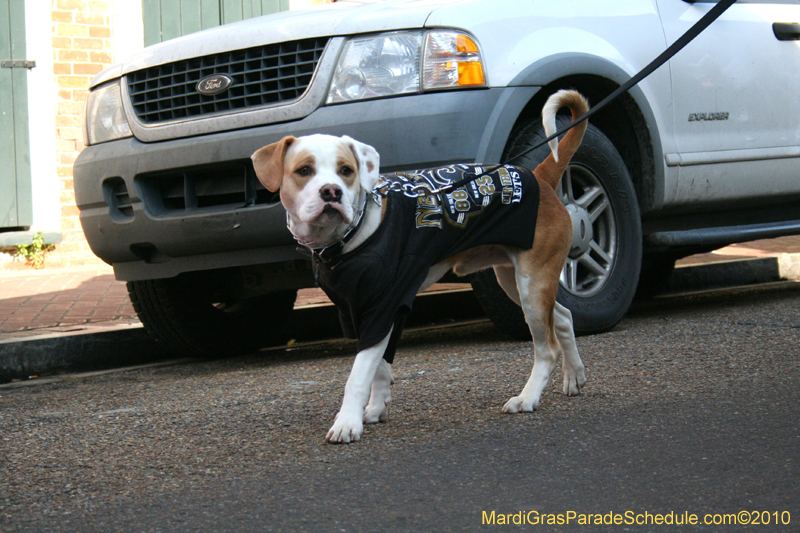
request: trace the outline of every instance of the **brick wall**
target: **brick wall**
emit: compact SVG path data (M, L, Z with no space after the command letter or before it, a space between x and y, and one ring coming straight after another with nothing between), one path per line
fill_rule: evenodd
M111 2L100 0L51 0L51 7L53 63L56 91L55 125L57 173L60 180L61 226L63 241L47 259L47 267L69 267L83 265L94 265L103 263L91 252L82 234L74 194L72 165L83 147L82 126L84 102L91 79L102 70L112 64L111 19Z

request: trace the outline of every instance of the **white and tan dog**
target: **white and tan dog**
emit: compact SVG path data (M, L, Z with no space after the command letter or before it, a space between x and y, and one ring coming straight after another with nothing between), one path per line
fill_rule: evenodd
M535 410L561 353L563 373L563 393L577 396L586 380L583 366L576 345L570 311L556 302L560 274L568 254L572 238L571 220L555 191L568 162L579 146L586 127L586 122L570 130L560 142L550 141L552 153L532 172L539 184L539 201L532 247L527 249L498 245L484 245L457 254L432 267L420 289L424 289L452 269L458 276L493 267L500 284L511 299L522 306L534 342L534 365L529 380L519 395L507 401L502 411L509 413ZM278 191L288 215L289 228L299 242L314 250L345 242L342 252L346 254L359 248L381 225L390 197L381 206L368 199L379 180L379 155L372 147L345 136L313 135L299 138L288 137L258 150L252 157L257 177L269 191ZM383 358L392 337L391 330L380 342L359 351L346 384L342 406L326 438L329 443L346 443L359 440L363 432L363 423L386 421L391 398L392 368ZM557 109L567 106L575 119L589 109L586 100L575 91L560 91L549 98L542 112L545 131L549 136L554 131Z

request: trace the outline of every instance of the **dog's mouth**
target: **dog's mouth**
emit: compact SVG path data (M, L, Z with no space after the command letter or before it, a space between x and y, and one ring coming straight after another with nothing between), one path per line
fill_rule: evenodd
M326 226L346 222L341 203L326 203L321 210L315 221L316 224Z
M348 203L336 201L319 201L303 204L299 213L294 214L287 208L289 212L288 220L289 228L298 242L312 249L325 247L347 236L349 232L358 227L358 223L363 217L366 205L366 197L361 210L357 210Z

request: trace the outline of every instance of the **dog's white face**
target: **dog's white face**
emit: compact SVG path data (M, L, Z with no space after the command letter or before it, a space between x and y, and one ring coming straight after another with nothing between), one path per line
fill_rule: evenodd
M281 201L289 215L289 228L299 241L323 246L341 238L361 210L365 195L371 191L379 179L379 155L375 149L346 136L313 135L299 138L287 137L276 143L261 148L252 157L256 174L263 185L270 191L280 190Z

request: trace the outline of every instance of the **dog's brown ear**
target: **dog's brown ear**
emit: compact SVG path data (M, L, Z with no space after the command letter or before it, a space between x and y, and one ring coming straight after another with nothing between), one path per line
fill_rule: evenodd
M362 188L368 191L372 190L378 182L380 178L380 157L377 151L371 146L360 142L348 136L342 136L342 140L348 144L359 165L359 174Z
M255 152L251 157L256 175L261 183L271 192L275 192L280 188L284 171L284 160L287 150L295 140L293 136L288 136L275 143L263 147Z

